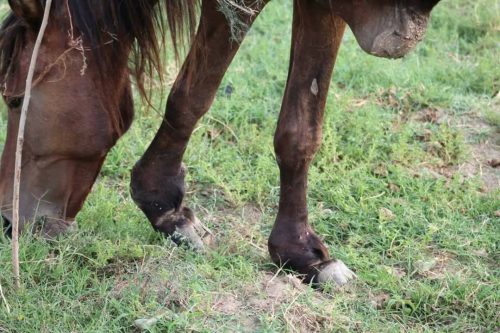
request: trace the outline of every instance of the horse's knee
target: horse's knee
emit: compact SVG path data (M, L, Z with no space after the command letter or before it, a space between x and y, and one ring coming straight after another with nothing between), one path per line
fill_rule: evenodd
M303 126L300 129L301 123L296 126L284 126L278 129L275 136L274 144L277 162L280 167L303 167L308 165L313 158L321 143L321 134L314 128Z

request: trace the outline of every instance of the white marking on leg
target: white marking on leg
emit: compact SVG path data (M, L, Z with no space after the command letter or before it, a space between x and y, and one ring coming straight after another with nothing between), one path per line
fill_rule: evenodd
M316 96L317 96L319 92L319 88L318 83L316 77L312 82L311 87L310 89L312 94Z

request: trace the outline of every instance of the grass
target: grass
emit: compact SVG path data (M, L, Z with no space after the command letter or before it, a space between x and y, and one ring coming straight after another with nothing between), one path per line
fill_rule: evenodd
M25 235L20 242L24 290L13 292L9 240L0 239L0 279L11 313L0 300L0 332L130 332L136 319L159 317L151 332L217 331L294 332L318 331L323 332L493 332L499 330L499 246L500 240L498 170L488 166L489 151L498 155L499 134L498 129L500 71L498 53L499 7L488 0L445 0L436 8L427 38L410 57L392 62L363 54L350 32L346 35L330 90L324 129L324 143L311 168L309 200L311 222L329 246L331 253L353 267L360 278L352 285L339 290L328 285L323 292L298 284L295 278L270 264L265 244L277 211L279 180L272 147L272 139L286 78L291 15L288 0L273 0L254 26L225 78L210 114L200 123L192 139L185 161L189 169L187 201L217 235L218 246L203 256L175 246L153 231L130 198L128 188L130 169L148 145L160 123L161 114L143 109L138 100L138 115L133 127L112 151L90 196L78 218L79 232L52 242ZM6 112L0 113L0 131L5 134ZM487 185L485 175L496 177L497 183ZM230 97L224 93L226 86L234 88Z

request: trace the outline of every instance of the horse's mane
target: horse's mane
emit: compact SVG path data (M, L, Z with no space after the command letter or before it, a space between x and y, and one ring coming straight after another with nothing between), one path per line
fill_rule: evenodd
M120 38L134 41L129 64L130 72L136 82L141 95L147 99L148 95L144 79L162 73L162 59L164 52L162 47L168 28L176 56L185 36L192 37L196 23L195 19L198 0L53 0L53 15L63 15L61 11L70 12L75 32L81 36L85 45L90 47L100 68L106 68L108 72L116 66L116 56L128 51L126 43L119 42ZM28 27L25 22L11 13L4 20L0 29L0 85L3 86L11 68L11 63L16 58L23 47L25 42L22 37ZM119 40L110 44L112 49L100 47L106 43L110 43L111 38ZM40 0L44 7L47 0Z

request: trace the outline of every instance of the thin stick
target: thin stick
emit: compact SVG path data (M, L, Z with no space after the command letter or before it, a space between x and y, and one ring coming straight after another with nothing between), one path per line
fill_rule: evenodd
M8 314L10 314L10 307L4 295L1 283L0 284L0 295L4 303Z
M52 0L47 0L46 3L42 22L33 51L27 78L23 103L19 123L17 141L15 167L13 199L13 212L12 235L12 253L14 280L15 288L19 290L21 285L20 280L19 251L19 209L20 193L21 171L22 155L24 140L24 135L27 116L31 95L33 79L40 47L48 24Z

